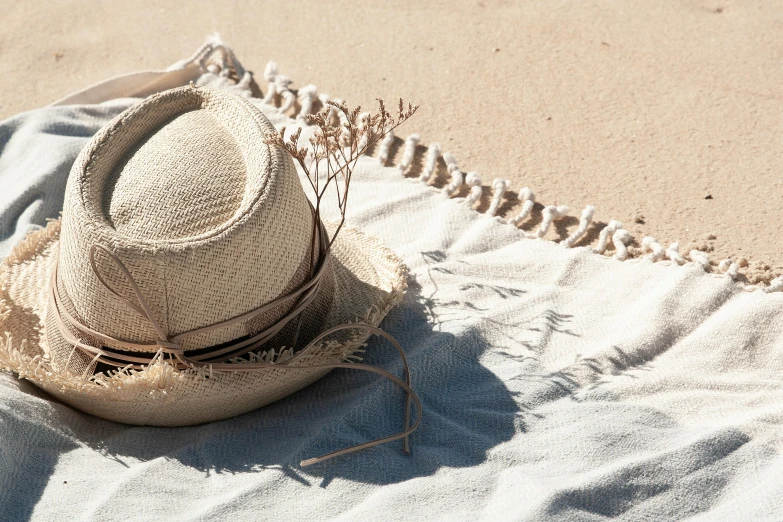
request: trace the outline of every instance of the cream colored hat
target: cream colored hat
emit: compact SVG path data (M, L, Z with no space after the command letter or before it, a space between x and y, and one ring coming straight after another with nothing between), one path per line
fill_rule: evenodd
M0 350L0 363L66 403L91 414L129 424L169 426L192 425L235 416L287 396L326 374L333 367L365 367L350 361L405 290L404 269L398 258L377 240L351 229L342 229L328 253L322 225L316 222L289 153L264 141L276 129L250 101L228 92L186 86L153 96L122 113L96 135L74 163L67 185L62 218L25 238L0 266L0 331L9 332L5 348ZM342 325L359 322L369 326L320 335Z

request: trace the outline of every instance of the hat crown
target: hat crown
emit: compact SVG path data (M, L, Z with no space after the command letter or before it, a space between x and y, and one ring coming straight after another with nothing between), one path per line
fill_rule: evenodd
M74 164L66 191L60 246L58 287L67 298L65 305L90 328L112 337L134 342L155 342L158 336L147 320L129 311L123 303L107 291L89 265L90 246L98 244L110 249L127 267L148 303L155 320L170 336L220 322L255 309L301 286L310 276L313 215L289 154L264 142L265 135L276 131L263 114L246 99L223 91L186 87L159 94L126 111L96 135ZM234 324L189 338L183 348L187 350L209 347L254 333L286 313L286 306L242 324ZM137 300L127 281L110 260L98 258L97 269L125 299ZM329 309L331 294L314 305Z
M178 115L138 143L109 175L102 196L102 212L113 228L124 236L148 240L188 238L206 232L229 220L241 206L247 174L242 152L230 133L208 110L194 110Z

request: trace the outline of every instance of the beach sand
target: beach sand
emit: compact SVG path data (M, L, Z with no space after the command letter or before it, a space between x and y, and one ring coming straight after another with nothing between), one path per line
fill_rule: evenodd
M218 32L264 87L263 66L271 59L299 86L312 82L323 92L369 108L379 96L391 103L401 96L422 107L397 135L418 132L424 145L436 141L456 157L463 171L477 170L487 185L495 178L511 179L514 196L522 185L530 187L542 204L567 204L576 218L587 203L596 206L596 221L621 220L638 241L650 234L665 245L679 239L683 254L693 247L708 250L714 263L728 257L749 262L741 271L752 283L783 274L783 246L778 233L783 214L783 12L775 2L740 3L727 1L629 2L434 2L333 2L242 3L238 2L81 2L26 3L3 0L3 30L0 36L0 117L45 105L71 92L114 75L145 69L160 69L190 55L210 33ZM513 215L512 203L502 209Z

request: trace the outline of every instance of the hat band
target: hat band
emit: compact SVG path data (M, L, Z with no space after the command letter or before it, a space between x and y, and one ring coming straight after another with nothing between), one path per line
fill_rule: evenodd
M178 367L190 367L197 363L201 364L220 363L245 354L258 348L275 336L292 320L308 307L316 295L325 269L328 252L320 257L314 276L300 288L250 311L221 322L188 331L169 338L153 316L150 308L140 289L124 263L104 246L94 244L90 250L90 262L93 270L100 283L126 306L143 317L156 332L160 339L151 343L133 342L104 334L85 325L68 312L63 305L58 284L58 259L55 263L49 289L54 321L64 338L69 342L98 361L117 367L149 364L155 356L136 356L104 347L100 348L87 344L74 335L71 329L109 344L116 345L135 351L143 350L167 353L176 357ZM249 321L255 317L292 301L294 305L286 314L270 326L252 335L202 351L198 355L186 356L181 344L185 339L235 324ZM96 261L96 253L101 250L117 267L126 279L137 299L137 304L119 294L101 274Z
M317 267L314 276L300 288L251 311L224 321L189 331L169 338L154 318L143 294L125 264L104 246L95 244L90 249L90 264L98 280L109 292L147 320L160 339L154 343L136 343L115 338L92 329L73 317L63 306L58 287L58 259L56 259L49 285L49 293L52 316L60 333L66 341L94 358L85 373L98 361L127 368L150 364L165 354L173 355L177 362L174 366L181 369L205 367L215 371L305 370L345 368L373 372L388 379L406 391L406 404L403 430L394 435L355 445L314 458L301 461L300 466L307 466L338 456L397 440L403 439L403 452L410 454L409 437L420 424L422 413L421 403L412 388L408 362L403 349L394 337L379 328L363 323L338 325L321 333L284 364L264 363L227 363L223 361L251 352L271 339L304 310L314 299L323 276L330 248L324 226L321 222L318 235L321 246ZM379 335L391 343L401 357L405 372L405 381L379 367L360 363L298 364L303 354L334 332L361 328L371 335ZM180 344L183 339L250 319L275 307L292 301L296 301L290 311L272 325L256 334L192 357L186 355ZM100 273L95 256L101 250L117 267L126 279L137 299L137 304L119 294ZM83 334L106 342L137 349L157 347L157 353L148 359L86 344L74 334L71 327ZM410 424L411 402L415 403L417 415L414 424Z

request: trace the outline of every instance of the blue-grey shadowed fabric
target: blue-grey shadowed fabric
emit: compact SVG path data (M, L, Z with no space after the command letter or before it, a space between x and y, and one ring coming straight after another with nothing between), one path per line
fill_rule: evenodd
M340 370L280 402L236 418L201 426L173 429L127 426L89 416L54 401L29 383L0 371L0 520L604 520L783 520L783 461L779 453L783 431L783 295L746 291L728 278L709 275L694 263L680 267L640 260L622 262L542 240L527 240L515 227L472 210L368 157L361 160L351 188L349 223L381 238L402 257L411 271L407 299L381 325L405 346L424 411L422 426L411 439L413 455L405 456L396 442L304 469L297 466L300 460L398 431L404 397L383 379ZM120 100L100 105L44 108L0 123L0 237L3 254L30 229L58 215L69 166L90 135L134 100ZM371 341L364 358L399 373L400 362L382 342ZM268 107L261 105L276 125L294 124Z
M66 182L72 163L89 138L114 116L130 106L136 99L119 99L99 105L53 107L21 114L0 123L0 188L0 257L5 257L15 243L32 230L45 225L48 218L56 218L61 210Z

